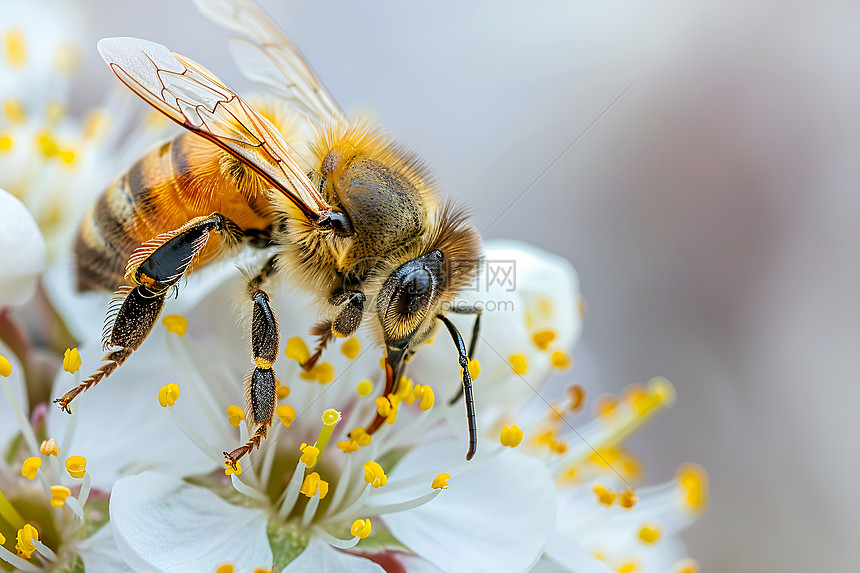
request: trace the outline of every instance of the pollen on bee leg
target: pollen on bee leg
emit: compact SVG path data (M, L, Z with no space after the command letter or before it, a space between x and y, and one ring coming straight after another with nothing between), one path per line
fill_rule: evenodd
M80 369L82 362L77 348L73 348L69 349L67 348L64 354L63 362L62 366L64 371L74 374Z
M367 538L370 534L372 529L371 520L369 519L356 519L351 526L350 531L352 535L363 539Z
M65 504L65 499L71 495L70 489L64 486L57 485L50 487L51 495L52 496L50 502L51 506L56 507L63 507Z
M242 408L236 405L229 405L226 410L227 415L229 424L233 427L238 427L245 418L244 412Z
M173 407L180 396L180 387L174 383L170 383L160 388L158 394L158 401L162 407Z
M162 324L167 328L168 332L182 336L186 333L188 326L187 321L183 316L176 314L170 314L162 318Z
M57 457L60 451L60 447L53 438L43 441L40 446L40 450L41 454L46 456L51 455Z

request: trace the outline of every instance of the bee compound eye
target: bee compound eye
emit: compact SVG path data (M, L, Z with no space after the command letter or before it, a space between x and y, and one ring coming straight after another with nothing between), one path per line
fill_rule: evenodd
M422 308L426 307L432 295L434 285L432 276L425 268L420 268L410 272L401 279L401 283L391 303L395 306L395 311L400 315L413 315L419 312Z

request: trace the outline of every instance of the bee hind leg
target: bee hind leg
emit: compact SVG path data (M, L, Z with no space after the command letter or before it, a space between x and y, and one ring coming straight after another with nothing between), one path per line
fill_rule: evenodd
M279 329L276 317L271 307L268 294L259 287L274 270L275 257L271 257L257 275L248 281L247 293L253 305L251 324L251 337L254 368L245 381L245 412L248 428L254 432L246 443L231 452L224 452L226 462L235 469L238 461L255 448L259 448L261 441L266 437L268 428L272 423L276 400L276 383L273 365L277 358L279 343Z

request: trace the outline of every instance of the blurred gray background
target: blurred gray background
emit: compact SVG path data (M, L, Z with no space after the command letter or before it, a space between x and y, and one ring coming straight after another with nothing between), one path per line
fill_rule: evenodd
M739 572L844 570L858 561L858 475L860 316L858 301L860 176L860 4L854 2L687 1L642 3L630 1L520 2L306 2L259 0L298 45L346 111L370 113L431 163L445 192L473 206L485 237L515 237L567 256L579 269L588 310L584 339L574 356L581 364L573 374L587 386L617 391L630 383L663 374L677 386L678 404L635 437L630 448L645 460L651 483L669 478L680 463L693 460L705 466L712 480L709 512L684 536L705 571ZM84 83L75 88L78 105L98 102L114 80L95 53L96 39L127 34L155 40L206 65L234 87L247 87L229 57L223 31L197 14L188 1L83 0L78 3L89 25Z

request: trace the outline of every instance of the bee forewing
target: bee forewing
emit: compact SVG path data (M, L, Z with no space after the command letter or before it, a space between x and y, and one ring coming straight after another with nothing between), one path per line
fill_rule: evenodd
M170 52L168 48L156 43L133 38L109 38L99 41L98 46L101 55L121 81L151 105L184 127L212 141L243 161L291 199L309 219L316 221L329 212L330 208L289 153L287 143L275 127L221 82L215 75L191 60Z
M315 120L326 124L333 120L345 121L346 116L298 50L286 36L252 0L194 0L195 4L202 13L225 28L244 34L248 38L230 38L230 48L239 68L245 76L291 103L302 113Z

